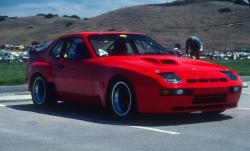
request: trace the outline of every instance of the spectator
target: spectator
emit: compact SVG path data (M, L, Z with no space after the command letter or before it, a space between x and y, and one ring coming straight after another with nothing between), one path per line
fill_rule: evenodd
M0 50L5 49L5 45L4 44L0 44Z
M177 43L176 43L172 51L172 54L176 56L181 57L182 55L181 44Z
M188 57L189 55L191 59L192 58L195 56L197 60L198 59L200 58L200 51L204 50L203 49L203 45L201 41L198 37L193 36L189 37L186 41L186 53ZM189 49L190 51L190 56L189 53Z

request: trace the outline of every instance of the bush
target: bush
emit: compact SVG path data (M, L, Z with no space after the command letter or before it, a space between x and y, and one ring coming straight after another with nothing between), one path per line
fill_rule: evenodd
M28 24L27 29L33 29L35 27L33 25L29 25Z
M59 17L58 16L57 14L50 14L50 13L44 16L44 17L48 19L55 17Z
M116 31L116 29L114 28L109 28L108 31Z
M19 17L16 16L14 17L8 17L11 19L17 19Z
M72 22L68 22L67 24L66 22L66 27L69 27L73 25L73 23Z
M0 22L3 21L7 20L5 19L7 18L0 17Z
M80 17L76 15L72 15L70 16L66 15L61 16L64 17L69 18L80 19Z
M71 15L70 18L80 19L80 17L76 15Z
M42 14L38 14L35 16L41 16L45 17L47 15L40 13Z
M231 12L231 9L229 8L222 8L218 9L218 12L222 13L226 13Z
M46 19L49 19L54 17L54 15L52 14L48 14L44 16Z
M234 4L243 5L250 5L250 1L248 0L235 0L234 3Z
M7 16L0 16L0 22L3 21L7 20L9 17Z

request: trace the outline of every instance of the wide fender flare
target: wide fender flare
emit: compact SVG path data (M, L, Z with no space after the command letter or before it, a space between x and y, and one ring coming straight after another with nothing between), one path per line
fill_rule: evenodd
M47 82L53 83L54 81L53 74L53 70L52 65L46 62L36 62L32 63L28 69L28 70L32 72L27 72L29 73L29 77L28 81L29 85L29 90L31 90L32 79L34 76L39 74L43 76Z
M138 104L138 101L140 101L138 97L138 96L146 92L141 92L142 89L140 88L148 87L153 88L157 88L161 87L161 86L158 80L153 77L139 73L132 71L124 70L120 70L116 73L111 77L110 77L108 81L109 81L106 86L106 90L105 97L102 97L106 99L104 100L102 100L102 105L105 106L107 105L107 103L106 101L109 89L109 85L111 82L113 80L119 77L119 78L123 78L129 81L129 82L133 88L133 90L135 94L135 98Z

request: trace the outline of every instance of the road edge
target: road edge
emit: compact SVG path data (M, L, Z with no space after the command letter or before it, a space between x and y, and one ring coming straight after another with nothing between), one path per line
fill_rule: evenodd
M17 85L13 86L0 86L0 93L4 93L19 92L23 92L28 91L28 85Z
M250 81L250 76L240 76L241 80L245 82L246 82Z

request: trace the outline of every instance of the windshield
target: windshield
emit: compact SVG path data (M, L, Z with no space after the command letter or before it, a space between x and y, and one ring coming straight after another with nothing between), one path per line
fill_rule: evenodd
M144 35L132 35L112 34L107 34L105 35L94 35L89 37L89 39L97 55L101 57L106 56L111 56L132 55L140 55L155 54L153 55L162 54L167 54L167 51L161 46L156 42L149 37Z

